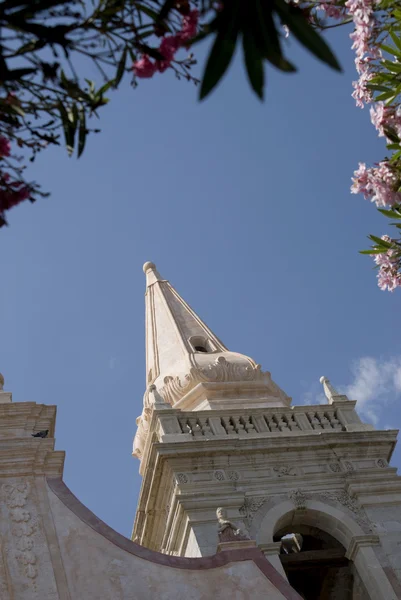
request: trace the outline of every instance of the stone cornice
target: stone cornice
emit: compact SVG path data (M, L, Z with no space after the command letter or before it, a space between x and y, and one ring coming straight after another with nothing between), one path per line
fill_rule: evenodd
M56 413L56 406L39 404L32 402L0 404L0 468L2 477L16 477L42 475L57 477L62 476L65 456L64 451L54 451L54 436ZM34 432L49 430L48 437L44 438L31 436Z

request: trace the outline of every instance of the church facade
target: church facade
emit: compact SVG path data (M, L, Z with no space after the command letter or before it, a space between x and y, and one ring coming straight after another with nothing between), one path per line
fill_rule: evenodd
M390 462L398 431L380 431L362 422L356 410L356 402L338 393L326 377L321 378L326 404L293 406L291 399L252 358L229 350L159 273L153 263L146 263L146 361L147 381L142 414L138 418L133 453L139 460L142 483L131 541L106 526L77 499L62 481L64 453L54 449L56 407L27 402L14 403L0 380L0 600L68 600L223 599L316 600L401 600L401 479Z

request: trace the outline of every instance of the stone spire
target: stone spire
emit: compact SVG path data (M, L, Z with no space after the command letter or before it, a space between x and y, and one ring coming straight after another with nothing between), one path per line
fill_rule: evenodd
M328 378L324 376L320 377L320 382L323 386L324 392L326 397L330 404L336 401L348 401L348 396L340 394L332 384Z
M147 381L148 385L167 376L186 375L193 364L191 357L195 354L227 351L227 349L215 335L182 298L167 280L163 279L152 262L145 262L143 269L146 275L146 359Z
M5 380L4 381L4 377L0 372L0 404L12 402L12 394L9 392L5 392L3 388L4 388L4 384Z
M260 366L250 357L229 350L182 298L167 280L163 279L152 262L146 262L143 268L146 275L146 361L147 387L144 397L144 409L142 415L137 419L138 429L134 442L134 454L140 457L149 432L152 411L161 409L164 405L186 411L247 407L288 406L291 400L272 380L269 372L263 372Z

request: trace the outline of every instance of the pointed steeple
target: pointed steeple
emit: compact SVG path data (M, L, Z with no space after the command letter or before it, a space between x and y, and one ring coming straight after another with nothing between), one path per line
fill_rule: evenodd
M218 351L222 352L229 351L217 337L181 297L168 281L162 278L153 262L145 262L143 269L146 275L146 359L147 383L151 384L160 376L164 377L173 375L186 374L188 367L192 366L191 355L198 352L209 353Z

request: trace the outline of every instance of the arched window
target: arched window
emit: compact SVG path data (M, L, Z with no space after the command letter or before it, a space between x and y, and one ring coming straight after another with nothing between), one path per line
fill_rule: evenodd
M294 526L288 526L275 533L274 541L281 541L280 559L290 584L300 595L305 600L330 600L335 597L344 600L351 600L356 597L360 600L368 600L369 597L352 563L345 556L345 549L335 538L320 529L306 525L297 525L293 531Z
M205 337L199 336L193 336L188 340L194 352L209 353L215 351L216 349L209 339Z

